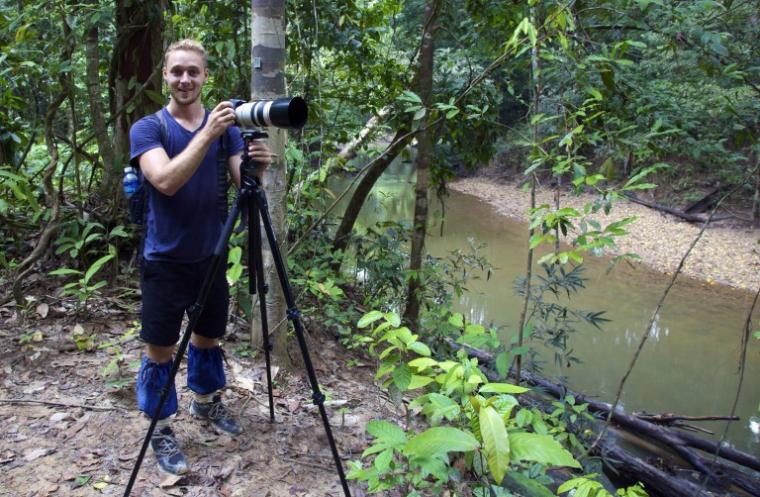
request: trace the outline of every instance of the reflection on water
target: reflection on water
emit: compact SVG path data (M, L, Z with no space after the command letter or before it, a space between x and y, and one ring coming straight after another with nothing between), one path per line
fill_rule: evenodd
M728 415L735 396L741 335L752 295L728 288L679 278L650 330L650 336L622 395L627 409L694 415ZM606 310L603 332L587 325L571 337L571 346L582 363L563 368L555 365L552 352L542 353L545 374L556 377L567 376L572 388L612 401L669 278L640 265L619 264L607 274L608 260L594 257L586 261L586 288L572 298L573 307L590 311ZM446 216L441 237L438 226L430 228L426 248L434 256L444 256L456 249L466 250L469 238L488 244L481 252L496 269L490 279L470 280L468 292L457 305L472 321L499 326L505 341L514 335L521 303L514 290L514 280L525 272L527 242L526 224L498 215L493 208L474 197L453 192L445 203ZM400 166L391 174L386 173L362 211L358 224L366 226L383 219L410 223L413 215L413 177L410 166ZM744 385L738 409L741 421L732 424L729 434L731 441L737 448L760 455L760 446L750 430L749 418L757 413L760 396L760 341L752 340L748 351ZM706 422L699 425L720 434L724 430L724 422ZM430 207L440 215L440 204L433 200Z

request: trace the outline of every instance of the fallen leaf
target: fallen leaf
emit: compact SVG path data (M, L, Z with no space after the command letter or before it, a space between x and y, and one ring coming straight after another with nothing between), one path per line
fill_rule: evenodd
M71 417L68 413L60 412L56 412L58 413L55 413L49 418L51 422L59 422Z
M57 484L52 484L41 493L42 496L49 496L49 495L54 493L59 489L59 485Z
M55 452L57 450L54 448L37 448L39 449L34 449L24 454L24 458L28 463L42 457L46 456Z
M48 314L50 309L48 304L46 303L41 303L36 307L36 311L38 315L42 318L46 318Z
M184 476L182 475L167 475L159 484L159 488L168 488L174 486L182 480Z

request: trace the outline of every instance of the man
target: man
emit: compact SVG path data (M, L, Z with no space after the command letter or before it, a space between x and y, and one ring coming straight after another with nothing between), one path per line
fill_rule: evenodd
M145 117L134 124L130 130L131 162L139 167L150 186L146 188L147 200L146 230L141 275L142 303L142 322L141 337L146 343L136 387L139 409L151 418L156 412L161 390L168 377L184 313L196 300L222 226L218 207L217 150L223 138L228 156L227 165L234 181L239 186L243 144L238 128L234 127L235 114L230 102L222 102L208 113L201 104L201 90L208 78L206 51L201 44L192 40L181 40L171 45L165 52L163 74L171 95L170 103L162 111L164 124L154 116ZM190 407L192 416L209 421L216 429L234 435L242 433L241 426L222 402L220 393L225 381L219 338L223 336L228 315L228 288L223 270L218 270L202 313L192 334L187 355L188 387L194 394ZM177 410L176 390L172 384L170 395L162 409L151 444L160 469L173 474L184 474L189 468L168 421ZM261 175L272 160L266 144L254 143L249 148L250 155L258 166L257 175Z

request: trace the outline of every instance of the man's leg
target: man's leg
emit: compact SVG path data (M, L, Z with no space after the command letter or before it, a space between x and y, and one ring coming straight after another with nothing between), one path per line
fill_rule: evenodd
M143 261L141 284L142 294L142 327L140 335L146 345L138 377L136 390L139 409L149 418L153 418L156 413L162 390L167 383L170 374L175 345L179 338L182 319L185 309L192 300L192 296L185 295L189 286L187 282L188 275L192 275L192 271L186 271L181 265L150 261ZM160 469L171 474L182 474L188 471L187 461L181 450L170 425L171 417L177 412L177 395L174 381L169 386L169 394L158 416L158 421L150 442Z
M188 348L188 387L195 393L189 410L193 416L210 421L216 429L234 435L242 433L242 428L227 407L221 401L221 391L226 383L222 351L219 345L219 340L224 334L227 322L229 301L228 288L224 271L219 271L212 285L203 312L199 318Z
M162 390L168 381L172 364L174 346L165 346L147 345L142 360L136 388L137 393L138 407L147 417L154 418L160 399ZM185 474L188 470L187 461L179 446L170 424L171 417L176 413L178 404L175 385L173 381L170 386L169 394L160 411L155 430L151 438L150 445L154 452L160 469L171 474Z
M217 430L233 435L241 434L243 429L230 411L223 403L221 397L221 391L227 383L224 372L222 351L218 343L218 339L210 338L194 333L188 351L188 388L194 392L194 397L190 406L190 412L194 417L210 421Z

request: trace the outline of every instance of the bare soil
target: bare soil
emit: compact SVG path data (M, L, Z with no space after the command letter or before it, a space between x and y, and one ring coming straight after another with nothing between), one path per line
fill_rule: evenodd
M139 339L133 337L120 346L126 356L115 375L103 376L103 369L120 349L103 345L123 338L129 328L134 326L134 312L110 310L108 302L102 302L97 316L72 316L69 304L59 302L52 306L38 301L23 318L10 306L0 308L0 336L6 344L0 358L0 497L87 496L122 495L148 427L148 420L136 410L133 379L142 348ZM246 358L233 355L234 342L225 344L227 354L225 402L238 414L246 432L237 438L217 434L187 414L190 396L185 387L185 369L180 370L177 381L180 408L173 425L192 468L182 479L161 474L149 449L132 496L271 496L339 496L343 493L318 411L311 399L312 391L303 371L285 372L275 367L275 422L270 424L263 357ZM396 416L394 405L375 387L369 362L346 352L336 341L318 331L310 330L311 354L321 388L328 398L326 404L338 450L344 460L357 459L368 443L364 430L367 421L380 416L392 419ZM73 335L83 333L94 341L93 351L79 350ZM130 380L120 388L106 386L106 382L120 376ZM365 495L356 485L351 485L352 496Z
M711 284L722 284L741 289L756 290L760 285L760 256L758 249L760 230L745 222L734 219L711 223L685 263L683 270L684 274ZM701 229L702 225L687 222L674 216L626 200L616 203L608 217L601 213L596 219L603 225L634 215L637 221L626 227L628 234L617 239L617 250L609 255L633 253L639 256L642 263L667 274L675 271L681 259ZM518 188L514 182L504 182L493 178L475 177L461 179L449 185L454 190L475 196L494 206L499 213L516 219L527 220L526 216L530 203L530 193ZM564 190L560 198L560 206L570 206L581 210L587 202L592 202L596 198L589 194L575 195ZM554 204L554 189L543 187L537 193L537 204Z

